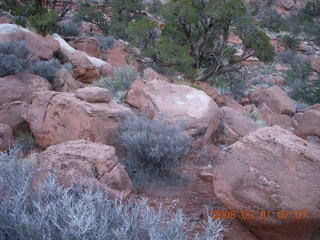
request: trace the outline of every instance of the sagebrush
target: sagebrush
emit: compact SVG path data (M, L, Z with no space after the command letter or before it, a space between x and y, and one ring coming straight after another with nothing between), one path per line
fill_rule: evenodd
M33 67L33 72L34 70L35 74L45 78L50 82L52 83L56 75L56 74L61 68L62 67L59 61L59 60L54 58L47 61L40 61L35 63Z
M81 29L78 23L72 22L74 21L66 21L68 22L63 22L58 24L57 31L60 35L65 36L79 36L81 33Z
M99 42L101 46L102 49L105 50L110 50L114 48L117 43L117 40L113 37L112 36L110 37L105 36L101 35L95 35L95 37Z
M118 132L120 145L126 150L126 161L128 173L136 172L139 176L139 170L153 177L163 177L167 176L172 172L172 168L177 164L180 159L187 155L191 151L192 141L191 137L183 133L182 127L178 125L172 125L162 119L150 119L144 115L142 115L137 118L129 116L125 116L123 123L119 128Z
M30 63L28 59L30 52L29 48L27 46L23 41L19 42L15 41L11 41L11 42L0 43L0 77L4 77L11 74L15 74L19 72L21 72L27 69Z
M6 153L0 153L0 240L59 240L142 240L185 240L193 229L188 224L188 220L181 211L172 214L167 209L160 206L159 210L155 210L149 207L146 199L134 202L130 201L125 203L119 199L108 199L104 193L89 187L85 188L77 186L72 186L68 188L62 188L53 175L35 189L33 183L33 178L36 171L32 162L21 158L19 149L15 148ZM214 221L210 219L201 237L197 236L196 240L222 240L222 232L225 228L221 221Z
M95 84L98 85L96 86L103 87L109 89L112 93L114 98L119 101L122 101L127 92L131 85L136 79L138 75L137 71L134 68L130 67L126 67L122 68L117 68L115 71L114 77L113 78L107 77L108 78L103 78Z

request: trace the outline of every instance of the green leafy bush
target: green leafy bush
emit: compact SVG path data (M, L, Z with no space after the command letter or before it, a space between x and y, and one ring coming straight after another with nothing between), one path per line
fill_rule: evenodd
M44 35L53 33L55 31L57 22L58 22L59 16L56 12L52 11L47 11L46 13L42 14L37 14L29 17L29 19L31 26L35 28L40 34Z
M20 42L10 41L12 42L0 43L0 77L4 77L11 74L15 74L22 71L26 70L29 65L29 62L28 57L30 53L30 51L26 44L24 42Z
M117 37L115 38L127 39L128 35L126 34L126 30L130 21L138 21L140 15L137 13L143 9L143 5L142 0L111 0L109 1L104 1L100 4L91 4L86 1L82 1L80 4L80 9L75 15L75 21L84 21L89 22L94 24L102 31L104 35L111 35ZM109 19L105 17L106 15L111 17Z
M132 83L136 80L138 72L133 68L131 67L125 67L123 68L118 68L115 70L115 74L113 78L102 78L100 81L96 82L96 86L103 87L109 89L112 93L114 98L119 101L122 101Z
M54 11L48 9L46 5L43 1L28 1L8 0L4 0L0 7L5 10L10 12L15 18L15 22L20 25L25 26L29 23L41 34L45 35L46 34L54 32L58 21L59 17L58 13Z
M309 104L320 103L320 79L316 80L309 80L308 78L312 72L310 64L307 60L303 59L296 59L292 64L292 69L287 72L286 84L292 88L292 93L291 91L290 96L296 100Z
M245 35L241 34L243 41L246 47L252 49L256 51L256 56L262 61L268 62L272 62L274 60L274 56L275 56L273 47L270 44L270 39L262 30L256 29L252 31Z
M119 128L119 143L126 151L126 164L127 170L134 180L137 176L131 173L137 172L139 178L141 171L144 172L147 177L156 178L161 178L169 176L172 172L172 168L177 164L179 160L185 156L191 151L192 143L192 139L183 133L181 127L176 125L172 125L161 119L155 119L151 120L143 115L137 118L129 116L125 116L123 123Z
M236 30L241 32L248 24L242 20L247 17L246 5L240 0L221 1L215 0L207 1L185 0L177 0L175 1L169 1L160 8L159 14L165 23L163 29L156 29L157 31L153 33L153 26L146 22L142 24L145 31L138 36L132 36L139 41L142 46L147 46L142 49L142 54L150 58L157 64L183 74L187 78L192 79L196 78L201 81L208 81L210 78L239 70L243 61L251 56L258 56L262 60L266 59L269 60L273 58L273 52L267 37L263 35L261 30L255 25L253 28L246 28L246 35L250 35L250 43L246 44L243 56L235 56L235 52L227 44L229 35ZM135 24L130 25L133 30ZM246 48L251 46L255 48L250 49ZM250 19L251 24L255 19Z
M139 240L143 239L156 240L185 240L194 229L180 210L174 214L166 208L160 206L158 211L150 208L146 200L124 202L117 199L110 199L102 192L90 186L86 188L74 185L66 188L61 187L58 183L56 178L53 174L35 190L33 181L36 171L31 161L21 158L19 149L15 148L6 153L0 153L0 240L56 240L60 239L77 240ZM204 233L194 240L222 240L222 235L225 228L221 221L210 219L204 229Z
M320 2L317 0L312 0L307 3L305 8L304 9L304 13L305 13L310 16L315 17L316 17L320 16Z

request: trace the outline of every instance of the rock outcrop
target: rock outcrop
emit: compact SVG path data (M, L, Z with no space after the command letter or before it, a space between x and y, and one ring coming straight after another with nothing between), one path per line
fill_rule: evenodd
M50 60L53 56L54 52L58 51L59 46L58 42L48 35L46 38L32 32L26 28L20 27L14 24L0 24L0 43L14 41L24 41L31 51L33 55L43 60Z
M73 77L76 79L81 81L85 83L91 83L96 80L100 78L100 74L99 71L88 58L87 54L81 51L78 51L73 48L63 39L58 35L54 33L53 37L58 41L59 41L60 46L60 50L61 56L64 62L70 62L73 66Z
M245 225L262 239L267 240L308 240L312 234L320 225L320 147L312 144L279 127L265 127L257 130L242 138L228 148L219 158L218 163L214 169L213 174L214 191L217 198L228 208L236 211L241 214L243 210L252 211L255 216L245 219L241 217L239 218ZM262 217L264 211L269 213L266 218ZM282 213L289 214L288 217L282 217Z
M96 38L92 37L81 37L76 39L70 44L77 50L79 50L84 52L88 54L89 56L97 58L101 58L100 57L102 53L99 42Z
M19 125L24 121L21 115L21 111L23 107L31 103L32 97L35 92L50 90L51 86L49 82L45 79L39 76L27 73L20 73L15 75L10 75L0 79L0 123L8 124L11 128L15 128Z
M263 103L267 105L273 112L279 114L283 114L291 116L293 116L296 111L296 107L294 101L286 95L284 91L280 88L277 86L272 86L272 87L260 89L250 94L250 101L258 107Z
M316 136L320 137L320 111L315 108L313 109L311 108L303 113L299 113L295 114L294 119L297 122L294 133L299 136L304 138L308 136Z
M66 92L73 91L79 88L79 84L65 68L61 68L56 74L56 75L52 82L52 86L55 91Z
M24 116L30 126L32 132L38 144L44 147L58 144L72 140L86 139L95 142L101 142L110 145L117 145L114 143L116 130L121 120L121 114L127 113L131 113L130 109L121 105L110 101L107 103L104 94L98 103L91 103L85 100L78 98L75 93L60 93L47 91L35 94L31 106L25 111ZM92 97L87 94L82 94L88 98Z
M220 122L219 126L214 136L214 142L218 144L231 144L235 142L244 136L255 130L259 127L257 123L253 120L228 107L219 108L219 112Z
M125 101L132 106L144 112L151 118L159 117L164 119L171 123L177 124L184 122L185 124L184 129L197 140L201 141L206 141L211 140L212 135L216 130L219 124L218 111L218 107L214 101L207 95L203 92L188 86L169 83L163 81L151 80L153 81L137 80L132 84Z
M38 155L37 162L39 169L35 182L41 181L47 177L51 171L54 171L60 184L67 187L73 184L77 184L96 187L107 192L110 196L120 198L127 198L133 190L132 184L128 175L123 166L119 163L113 147L99 143L95 143L84 140L80 140L76 141L70 141L49 147L43 152Z

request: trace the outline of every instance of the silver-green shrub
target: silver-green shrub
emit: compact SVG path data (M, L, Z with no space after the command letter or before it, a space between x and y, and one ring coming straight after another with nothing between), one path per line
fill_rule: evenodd
M118 68L115 70L115 74L113 78L108 77L100 79L100 81L96 82L96 86L103 87L108 89L112 92L114 99L118 101L122 101L127 92L131 85L136 79L138 74L136 70L134 68L130 67L126 67L122 68Z
M36 173L32 163L24 159L20 158L19 149L15 148L6 153L0 153L0 240L7 240L126 240L186 240L193 229L188 224L188 219L179 211L175 214L171 213L165 208L160 207L158 211L149 207L146 199L134 202L130 201L126 203L118 199L110 199L102 192L96 189L73 186L66 188L61 188L53 175L38 187L34 188L33 180ZM225 228L220 221L214 221L210 220L204 231L203 236L195 239L200 240L222 240L222 232Z
M172 172L172 168L177 164L180 159L190 153L192 146L192 138L184 133L180 126L170 124L162 119L154 119L152 120L143 115L137 118L129 116L125 116L124 120L118 131L120 145L126 150L125 163L128 173L136 172L139 176L142 171L151 177L166 177Z
M110 50L114 48L117 43L117 40L113 37L112 36L110 37L105 36L101 35L95 35L95 37L99 42L101 46L102 49L105 50Z
M56 74L61 68L62 67L58 59L57 59L54 58L47 61L40 61L35 63L33 67L33 70L35 74L45 78L50 82L52 83L53 79L55 78Z
M79 36L81 33L81 28L78 23L76 23L72 21L66 21L68 22L63 22L58 24L57 31L60 35L65 36Z
M11 41L11 42L0 43L0 77L4 77L9 75L11 74L15 74L19 72L21 72L27 69L29 65L29 62L28 57L30 53L30 51L26 44L22 42Z

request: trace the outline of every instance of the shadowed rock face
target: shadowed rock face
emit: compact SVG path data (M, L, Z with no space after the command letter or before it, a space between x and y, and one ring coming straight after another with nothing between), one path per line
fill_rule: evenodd
M259 127L257 123L250 118L245 116L229 107L223 107L219 109L220 124L218 129L214 135L214 139L216 143L225 144L231 144L235 142L242 137L257 129Z
M38 165L40 170L35 179L35 183L38 183L44 179L53 169L56 173L59 183L65 186L70 186L73 184L80 184L86 186L91 184L96 187L105 191L113 197L120 197L125 198L129 196L133 189L132 184L123 166L119 163L113 147L99 143L95 143L84 140L80 140L78 141L71 141L49 147L38 156Z
M8 125L4 124L0 124L0 151L5 151L11 147L12 146L14 142L13 138L13 134L12 130Z
M50 83L45 79L39 76L27 73L21 73L14 75L10 75L0 79L0 122L9 125L12 129L17 127L25 121L22 117L22 109L26 106L30 104L32 99L32 95L36 92L42 91L46 91L51 89Z
M202 141L208 141L216 130L219 122L218 113L217 114L218 107L216 103L207 95L202 91L183 85L177 85L163 81L153 80L149 81L137 80L132 84L125 101L132 106L144 112L151 118L161 117L168 121L168 122L177 124L181 122L185 122L185 130L191 135L195 137L200 137Z
M244 209L255 211L256 217L250 220L240 219L245 225L263 239L269 240L309 240L312 234L320 225L320 147L312 144L279 127L268 127L257 130L242 138L237 142L229 147L221 156L218 163L213 172L214 191L216 196L227 208L241 212ZM293 217L295 210L307 210L308 214L301 220ZM288 210L291 216L286 219L279 219L277 216L277 210ZM264 220L258 217L260 212L264 210L268 210L272 212L271 216Z
M85 88L80 91L82 99L78 98L75 93L60 93L48 91L35 94L31 105L28 110L24 112L24 117L30 125L31 130L36 140L41 146L46 147L68 141L73 140L86 139L95 142L100 142L108 144L114 144L116 130L121 120L121 114L126 112L131 113L130 109L119 104L108 102L104 93L101 100L98 95L89 95ZM94 96L95 103L90 103L85 99L90 98L90 102Z

